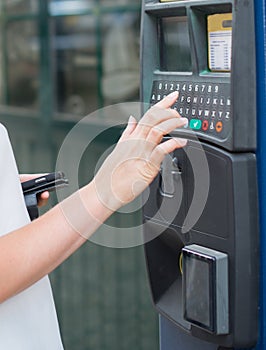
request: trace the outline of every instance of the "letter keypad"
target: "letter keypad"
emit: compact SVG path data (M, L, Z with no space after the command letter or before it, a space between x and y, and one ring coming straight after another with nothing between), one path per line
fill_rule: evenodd
M160 101L164 97L168 94L174 91L179 91L179 97L173 108L177 110L182 117L188 118L188 124L187 128L191 130L223 139L227 137L230 129L231 111L230 85L226 83L184 82L158 80L153 82L150 104L153 105Z

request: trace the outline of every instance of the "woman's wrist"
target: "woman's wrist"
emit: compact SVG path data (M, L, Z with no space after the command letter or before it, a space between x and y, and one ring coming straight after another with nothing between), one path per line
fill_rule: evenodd
M101 191L96 183L95 179L79 191L81 199L87 210L89 214L94 218L101 224L110 216L116 211L118 207L111 195L107 193L104 187Z

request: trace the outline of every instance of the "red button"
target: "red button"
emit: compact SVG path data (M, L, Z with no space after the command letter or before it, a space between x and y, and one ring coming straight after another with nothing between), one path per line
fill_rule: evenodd
M215 127L217 132L220 133L222 131L223 127L223 123L220 121L217 122Z
M209 122L206 120L204 120L202 124L202 130L207 131L209 126Z

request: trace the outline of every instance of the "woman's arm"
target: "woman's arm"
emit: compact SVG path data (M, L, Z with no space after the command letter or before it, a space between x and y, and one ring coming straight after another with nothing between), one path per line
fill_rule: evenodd
M93 181L76 192L39 218L31 223L0 238L0 302L23 290L49 273L81 246L112 213L123 205L133 200L150 184L157 174L162 160L166 154L179 147L184 146L186 142L182 140L171 139L161 144L162 137L176 128L186 124L187 120L180 117L178 113L170 108L176 100L178 95L174 92L149 110L137 124L135 118L130 119L128 125L114 150L105 161Z

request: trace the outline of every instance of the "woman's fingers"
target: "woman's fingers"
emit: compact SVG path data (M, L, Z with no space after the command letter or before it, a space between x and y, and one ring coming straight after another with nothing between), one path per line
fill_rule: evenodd
M168 108L172 106L176 101L179 95L180 94L176 91L173 92L169 94L164 98L162 100L155 104L155 106L162 108Z
M174 151L175 149L183 147L187 144L187 140L182 138L172 138L160 144L153 150L153 151L150 157L150 160L151 164L157 168L159 168L161 163L163 160L166 154L168 154Z
M41 207L46 205L48 201L49 197L49 191L45 191L41 193L38 197L38 207Z
M135 129L136 133L140 136L145 138L149 133L150 129L164 121L169 119L180 118L180 116L178 112L170 107L175 103L178 96L178 92L175 92L168 95L162 100L149 109L141 119Z
M128 122L127 126L123 132L121 136L119 141L123 141L125 139L130 135L132 134L132 133L135 129L137 125L137 120L132 116L130 116L128 120Z
M171 118L157 125L150 129L149 133L147 136L146 140L153 143L158 144L166 134L168 134L174 130L175 129L187 125L188 121L187 118Z

